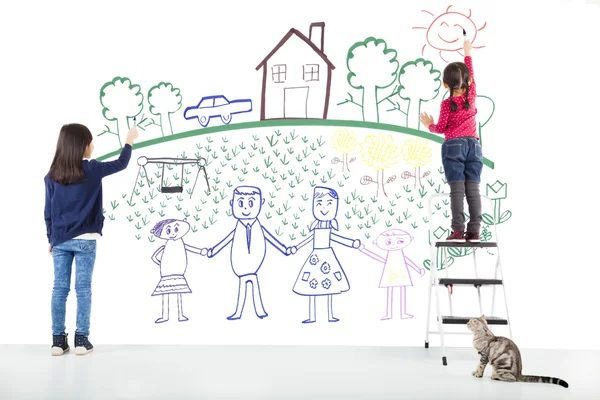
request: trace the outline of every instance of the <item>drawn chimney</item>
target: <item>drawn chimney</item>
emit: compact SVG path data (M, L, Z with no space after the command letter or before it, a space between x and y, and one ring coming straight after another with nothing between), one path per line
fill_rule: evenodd
M324 34L325 22L314 22L316 23L311 23L309 33L309 38L316 46L318 48L324 53Z

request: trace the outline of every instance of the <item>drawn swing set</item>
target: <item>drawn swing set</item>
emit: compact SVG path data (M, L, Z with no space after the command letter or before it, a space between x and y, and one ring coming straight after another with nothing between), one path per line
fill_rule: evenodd
M210 187L206 170L207 162L205 158L201 157L195 159L179 158L169 158L165 157L155 158L150 158L143 156L138 158L137 163L139 167L134 186L130 199L130 203L133 198L138 180L143 170L148 184L148 189L152 186L149 179L148 173L146 169L147 164L161 164L161 180L159 189L161 193L183 193L184 177L184 169L185 165L194 165L198 168L192 189L190 192L190 198L192 197L200 172L203 172L208 190L210 194ZM181 166L181 177L178 185L174 186L167 186L165 179L165 165L170 165Z

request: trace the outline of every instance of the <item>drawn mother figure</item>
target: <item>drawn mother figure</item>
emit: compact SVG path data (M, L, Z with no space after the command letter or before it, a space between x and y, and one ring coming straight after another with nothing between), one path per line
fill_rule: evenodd
M360 240L355 240L341 236L331 231L340 229L336 219L339 203L339 197L336 191L330 188L316 186L314 191L312 212L315 219L310 228L310 235L296 247L299 249L312 241L313 250L303 265L293 287L294 292L303 296L309 296L309 318L302 323L312 323L316 321L316 296L327 296L328 322L336 322L340 320L333 316L332 296L348 291L350 287L348 279L330 243L335 242L355 249L360 247Z

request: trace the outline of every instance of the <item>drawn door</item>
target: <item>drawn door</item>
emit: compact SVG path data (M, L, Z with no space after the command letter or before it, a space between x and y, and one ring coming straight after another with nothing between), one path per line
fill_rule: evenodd
M308 85L304 87L300 87L284 88L284 118L307 118L307 108L309 88Z

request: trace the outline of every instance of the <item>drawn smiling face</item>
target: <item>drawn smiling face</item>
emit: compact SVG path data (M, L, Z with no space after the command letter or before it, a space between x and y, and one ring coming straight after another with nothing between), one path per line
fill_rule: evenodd
M164 226L161 233L160 238L167 240L176 240L181 238L190 231L190 226L188 222L180 220L175 221L170 223Z
M395 251L400 250L406 248L410 244L412 240L411 236L407 233L403 231L399 230L392 230L381 233L374 242L381 249L387 251Z
M336 218L338 206L338 200L334 198L328 194L314 199L313 202L313 214L315 218L320 221L330 221Z
M454 51L462 49L464 44L463 29L464 29L468 38L473 41L477 33L477 28L473 21L463 14L455 12L449 12L441 15L432 22L427 32L427 40L429 45L439 50Z
M257 218L260 212L263 201L260 194L234 194L233 200L231 201L232 209L233 216L237 219L253 219Z

